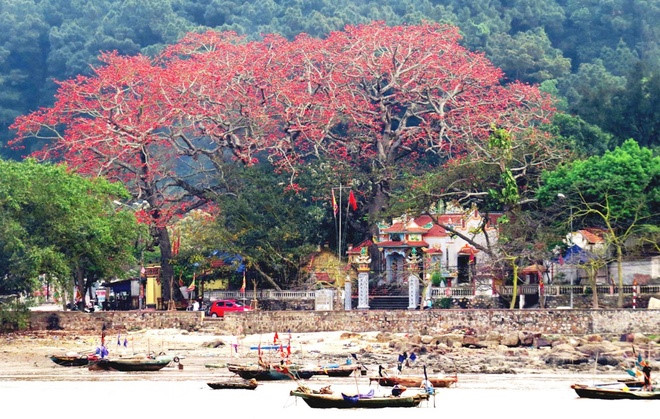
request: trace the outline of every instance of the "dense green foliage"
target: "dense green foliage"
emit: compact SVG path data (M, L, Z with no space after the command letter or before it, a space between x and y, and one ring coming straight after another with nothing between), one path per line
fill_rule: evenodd
M233 31L255 37L263 33L279 33L291 39L302 32L319 37L350 24L382 20L389 24L418 23L424 20L451 23L460 27L467 48L484 51L490 60L505 71L508 78L533 83L552 84L557 95L565 99L566 110L597 126L612 137L606 147L612 147L631 137L644 146L657 146L659 117L658 112L660 52L657 23L660 19L660 5L656 1L639 0L583 1L561 0L479 0L467 2L459 0L262 0L258 1L212 0L99 0L92 2L77 0L4 0L0 6L0 141L5 142L11 137L8 127L17 116L53 102L55 81L90 73L100 51L117 50L120 54L152 53L177 40L186 32L211 28ZM17 156L22 152L5 150L2 154ZM606 148L594 145L592 151Z
M558 193L563 193L574 207L576 212L582 210L588 205L598 204L609 211L616 227L624 231L632 222L636 221L653 224L660 222L658 210L660 206L660 156L654 154L652 150L640 146L632 139L601 156L594 156L584 160L577 160L544 174L543 179L544 183L537 193L542 202L549 203L555 201ZM584 212L585 224L593 226L603 226L601 217L589 212Z
M29 326L30 318L30 304L27 302L22 302L17 298L13 298L5 301L0 301L0 333L16 331L25 329Z
M221 213L218 220L223 240L216 244L227 252L240 254L244 257L248 272L248 278L265 278L271 287L295 287L301 278L300 271L308 257L332 230L329 222L327 202L314 200L310 193L313 187L305 178L301 182L310 188L305 191L282 190L286 182L286 176L274 174L271 165L263 164L246 168L234 168L230 188L232 192L217 198Z
M619 147L602 155L583 160L575 160L543 175L544 185L537 191L541 202L547 204L556 201L558 197L570 205L569 216L588 227L601 229L604 240L608 248L603 256L616 258L619 290L623 288L622 262L624 253L643 248L649 243L653 244L657 253L657 246L660 200L660 157L651 150L640 146L633 140L628 140ZM595 273L599 264L605 266L606 258L600 261L596 259L590 260L593 285L596 285ZM618 298L618 306L623 307L623 293L619 291ZM594 308L598 307L596 293L594 293Z
M70 291L75 283L82 292L95 281L120 272L133 260L132 247L135 241L135 217L131 211L117 211L111 202L115 199L126 197L126 190L119 184L112 184L103 179L89 180L69 172L65 166L38 164L31 159L20 163L0 161L0 268L0 294L7 294L33 291L38 285L37 278L41 273L50 275L49 280Z

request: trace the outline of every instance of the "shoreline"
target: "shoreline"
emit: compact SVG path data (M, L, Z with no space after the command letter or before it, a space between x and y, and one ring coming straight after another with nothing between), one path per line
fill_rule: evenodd
M291 341L290 361L306 366L320 366L332 363L360 362L368 368L368 375L376 375L380 364L392 374L397 374L398 359L404 352L408 355L414 354L401 369L403 373L420 374L423 366L427 366L429 374L438 375L469 374L584 374L593 373L629 377L625 370L633 367L636 354L642 353L645 358L649 359L654 370L659 370L660 344L644 336L634 336L636 342L612 342L595 335L580 337L556 337L545 346L509 346L492 343L482 347L483 341L473 345L466 345L448 337L376 332L335 332L293 333L279 332L279 339L274 343L274 333L239 336L223 336L210 333L170 329L145 329L136 331L106 334L105 341L111 358L136 354L161 353L179 357L182 368L172 368L171 380L186 380L192 377L233 376L222 364L230 363L257 363L257 352L250 347L287 345ZM101 379L103 375L91 374L84 368L58 366L48 358L52 355L70 353L90 354L100 345L101 335L80 335L69 332L21 332L0 335L0 380L32 380L41 376L52 380L63 379L68 380ZM264 361L277 363L283 358L278 350L264 351ZM148 379L157 378L148 374L144 376Z

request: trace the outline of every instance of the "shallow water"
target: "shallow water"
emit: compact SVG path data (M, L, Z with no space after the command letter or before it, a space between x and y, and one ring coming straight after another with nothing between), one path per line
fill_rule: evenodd
M211 374L195 379L194 374L180 375L181 371L162 371L154 373L128 373L112 372L93 375L83 370L67 369L71 371L51 381L41 380L37 377L14 377L0 376L0 402L5 412L8 405L17 407L16 412L27 418L78 416L93 418L127 418L146 417L171 418L188 416L201 417L225 417L229 414L238 414L247 419L264 416L309 419L336 418L339 413L342 418L369 417L390 418L413 417L421 419L428 418L620 418L625 417L656 418L660 409L660 401L634 400L599 400L579 399L569 385L575 383L594 383L592 375L554 374L481 375L459 375L458 386L447 389L437 389L436 397L416 408L353 410L311 409L302 401L290 396L288 392L296 387L294 382L262 382L256 390L212 390L206 383L215 379ZM368 378L337 378L315 377L303 383L312 388L318 388L331 383L333 390L351 393L369 391ZM623 377L598 375L598 381L603 382ZM224 378L217 374L217 380Z

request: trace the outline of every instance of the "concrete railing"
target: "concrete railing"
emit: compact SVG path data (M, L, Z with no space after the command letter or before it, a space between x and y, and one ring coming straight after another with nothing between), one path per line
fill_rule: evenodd
M245 300L248 301L255 299L255 295L257 300L314 300L316 295L316 290L296 291L287 291L261 290L256 292L252 291L247 291L243 293L239 291L205 291L205 297L211 300L226 299L233 299L239 301Z
M260 290L256 294L251 290L243 293L239 291L206 291L204 296L212 300L223 299L234 299L240 301L244 300L249 301L254 299L261 300L314 300L316 296L316 290L291 291ZM573 295L582 295L591 294L592 290L589 285L545 285L543 291L545 296L553 296L570 295L572 290ZM475 296L474 287L464 286L459 287L432 287L431 294L434 299L446 297L459 298ZM517 295L535 295L539 293L539 284L531 285L518 285ZM660 285L638 285L638 295L660 294ZM598 285L597 292L602 295L609 294L618 294L618 286L612 285ZM513 286L499 286L493 292L505 296L511 296L513 292ZM630 285L623 285L623 295L632 295L634 286Z
M587 285L545 285L543 292L547 296L571 295L571 290L574 295L592 294L592 287ZM532 285L526 285L518 286L517 295L534 295L539 293L539 285L536 284ZM644 285L642 286L637 286L638 290L638 295L656 294L660 293L660 285ZM618 294L619 287L614 285L598 285L596 288L598 294ZM513 295L513 286L501 286L498 291L500 295L509 296ZM629 295L633 294L634 285L624 285L622 289L624 295Z

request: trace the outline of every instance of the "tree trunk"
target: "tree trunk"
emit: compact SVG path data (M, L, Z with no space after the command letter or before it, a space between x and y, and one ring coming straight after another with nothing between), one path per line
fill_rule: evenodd
M374 188L371 200L368 205L367 209L370 222L370 232L372 236L378 235L378 226L376 220L378 220L382 211L386 206L388 202L387 196L383 189L387 187L387 185L379 182Z
M172 255L172 251L170 237L167 228L163 226L164 227L154 227L155 231L154 236L158 243L161 255L160 270L162 289L162 295L163 301L167 301L180 299L181 296L177 286L176 288L173 283L174 277L173 268L170 262Z
M279 286L275 280L262 270L260 268L257 263L251 266L264 277L267 281L269 283L278 291L282 291L281 287Z
M516 263L514 258L512 262L513 274L513 286L512 297L510 305L510 309L514 309L517 295L517 291L518 275L517 276L518 267Z
M616 246L617 252L617 264L618 284L618 288L617 307L622 309L623 305L623 285L622 262L622 250L621 246Z
M594 309L598 309L599 307L598 295L597 290L597 274L598 268L594 266L591 266L589 270L590 281L592 285L592 306Z
M74 300L79 293L81 300L80 302L74 301L78 306L79 310L82 311L85 307L85 291L86 293L85 284L85 280L83 270L77 267L74 275L76 276L74 281L77 292L78 293L74 293Z

